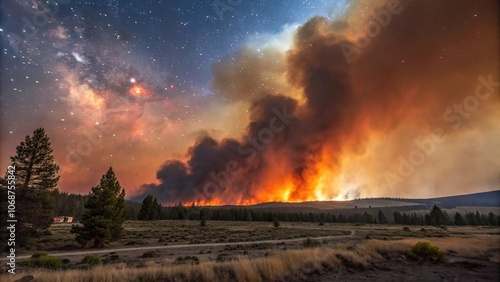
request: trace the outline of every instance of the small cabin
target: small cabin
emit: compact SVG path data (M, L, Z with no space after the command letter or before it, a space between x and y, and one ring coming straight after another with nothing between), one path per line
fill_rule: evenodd
M69 223L73 222L73 217L67 216L59 216L55 218L54 219L54 223Z

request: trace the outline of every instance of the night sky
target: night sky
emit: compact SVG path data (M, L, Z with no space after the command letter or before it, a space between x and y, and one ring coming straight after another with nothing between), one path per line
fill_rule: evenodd
M2 16L0 26L2 41L1 68L1 166L6 167L20 141L38 127L44 127L51 140L56 162L60 165L59 190L86 194L95 185L109 166L113 166L122 185L130 196L139 195L145 188L144 183L158 183L157 171L169 159L189 160L193 144L203 136L210 136L217 140L236 138L248 133L248 122L252 120L250 96L260 97L259 91L290 90L287 96L296 98L300 106L302 86L287 86L274 75L279 71L288 75L289 71L280 68L286 57L269 55L269 49L284 54L291 49L297 32L309 19L318 16L332 22L344 20L352 14L358 19L368 15L363 12L373 8L373 4L351 3L347 0L287 1L188 1L138 1L67 1L47 1L50 5L43 7L40 0L26 1L2 0ZM247 89L236 94L230 92L246 84L227 82L234 72L244 72L244 66L253 65L252 57L245 58L245 52L256 54L262 70L256 80L246 77ZM409 46L407 35L401 34L396 41ZM357 196L378 194L356 192ZM478 14L471 12L471 23ZM329 199L340 195L329 194ZM410 58L398 58L399 62ZM415 193L409 195L433 195ZM161 199L166 202L177 199Z

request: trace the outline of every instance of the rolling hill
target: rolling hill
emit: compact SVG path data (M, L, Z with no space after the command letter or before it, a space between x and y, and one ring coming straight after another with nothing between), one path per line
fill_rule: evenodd
M374 208L390 207L425 209L434 205L449 209L461 206L492 207L500 207L500 190L462 195L423 199L389 198L374 198L358 199L347 201L315 201L291 203L289 202L269 202L246 206L247 208L272 210L277 211L291 211L299 209L303 212L310 211L337 209ZM238 207L233 205L226 205L227 208Z

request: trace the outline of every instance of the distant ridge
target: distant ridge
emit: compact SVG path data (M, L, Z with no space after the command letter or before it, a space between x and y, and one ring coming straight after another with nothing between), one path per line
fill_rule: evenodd
M289 202L268 202L245 206L245 207L255 209L272 209L277 211L281 210L284 211L299 208L303 211L308 210L312 211L330 209L344 209L376 207L391 207L414 206L431 206L435 204L443 208L454 208L458 206L500 207L500 190L469 194L434 198L422 199L394 198L370 198L358 199L347 201L327 201ZM238 205L224 205L228 208L235 207L241 207Z
M452 208L458 206L477 206L496 207L500 207L500 190L496 190L494 191L484 192L469 194L426 199L410 199L404 200L416 203L420 203L429 205L434 204L447 208Z

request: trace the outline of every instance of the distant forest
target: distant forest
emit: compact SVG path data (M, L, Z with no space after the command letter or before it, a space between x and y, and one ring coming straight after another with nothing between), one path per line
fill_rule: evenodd
M213 207L185 206L180 203L175 206L161 207L161 211L157 218L161 220L204 220L237 221L266 221L271 222L275 220L286 222L307 222L328 223L387 223L411 225L436 225L434 218L439 218L438 225L499 225L500 221L498 215L492 213L486 214L471 211L464 214L456 213L452 214L439 210L437 215L433 214L432 207L426 205L376 208L322 210L315 211L295 209L272 209L237 207ZM69 194L65 192L55 192L57 215L73 216L76 222L80 219L85 209L84 205L88 199L88 195ZM125 220L137 220L143 204L127 200L125 204ZM429 210L427 213L415 212L415 210Z

